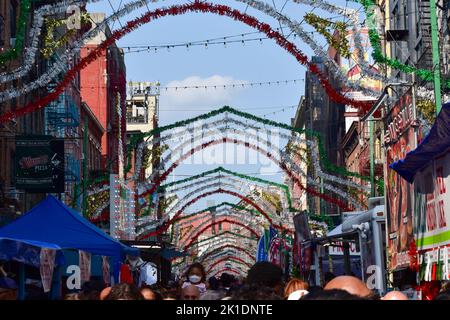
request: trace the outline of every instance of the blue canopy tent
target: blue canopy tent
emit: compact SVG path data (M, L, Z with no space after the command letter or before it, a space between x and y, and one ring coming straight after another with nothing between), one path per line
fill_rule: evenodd
M116 263L124 259L125 255L139 256L139 250L125 245L111 237L85 219L76 211L70 208L52 196L49 196L28 212L14 221L0 229L0 259L16 261L38 267L40 259L40 249L47 248L57 250L56 264L64 263L62 249L73 249L85 251L95 255L109 256Z
M429 133L419 145L417 148L411 151L402 159L390 165L390 168L394 170L408 182L412 183L417 172L418 172L435 158L450 148L450 103L448 103L443 105L441 110L434 124Z

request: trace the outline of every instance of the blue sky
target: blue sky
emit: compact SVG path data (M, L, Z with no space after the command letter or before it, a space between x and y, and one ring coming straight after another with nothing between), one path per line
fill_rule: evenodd
M169 51L159 49L157 53L151 52L126 54L127 79L134 81L159 81L162 86L173 85L175 81L184 85L253 82L262 82L276 80L303 79L306 69L272 40L264 40L262 44L256 42L243 45L239 43L226 45L210 46L207 50L202 47L182 48L174 48ZM184 91L162 90L160 100L160 124L164 125L228 105L270 119L290 124L291 119L295 114L297 104L304 91L304 81L294 84L214 91L201 89ZM256 31L242 23L234 21L227 17L196 13L173 17L166 17L148 24L128 35L118 42L119 46L170 44L203 40L251 32ZM183 165L176 169L174 179L180 178L214 168L217 165ZM287 1L283 11L287 15L301 21L305 13L311 11L311 7ZM261 164L253 165L224 165L229 169L262 177L260 173ZM88 10L92 12L106 12L109 16L113 11L107 0L88 5ZM272 25L273 29L279 26L278 22L250 8L246 12ZM216 3L226 4L241 11L246 11L246 5L236 1L212 1ZM313 53L307 46L296 38L289 37L309 58ZM165 1L148 5L150 9L184 3L183 1ZM141 14L147 10L141 10L120 19L123 26L129 20ZM263 175L265 179L281 182L282 176L278 172L271 175ZM342 6L360 7L351 2L329 0L334 4ZM268 4L275 5L279 9L285 4L285 0L266 0ZM119 5L130 1L110 0L113 7L117 10ZM337 17L320 10L312 11L322 17ZM215 202L237 200L226 197L217 197ZM315 39L324 45L326 40L315 34ZM191 209L198 209L206 204L207 199ZM112 29L120 28L120 24L116 22ZM308 30L314 30L305 23L304 28ZM238 153L246 150L238 149ZM286 28L285 33L290 33Z

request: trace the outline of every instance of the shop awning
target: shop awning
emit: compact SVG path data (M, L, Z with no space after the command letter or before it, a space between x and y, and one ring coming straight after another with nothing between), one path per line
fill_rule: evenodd
M408 182L412 183L417 172L423 168L435 158L450 148L450 103L448 103L443 105L441 110L434 124L429 133L417 148L407 153L406 157L390 165L390 168L394 170Z
M139 250L128 246L112 238L80 215L78 212L68 207L60 201L52 196L49 196L37 205L27 213L0 229L0 258L7 260L23 261L23 259L36 261L36 257L25 257L24 255L30 252L37 252L36 247L40 249L45 248L58 250L69 249L73 249L85 251L96 255L109 256L115 259L121 259L126 255L139 255ZM27 248L31 250L27 252Z

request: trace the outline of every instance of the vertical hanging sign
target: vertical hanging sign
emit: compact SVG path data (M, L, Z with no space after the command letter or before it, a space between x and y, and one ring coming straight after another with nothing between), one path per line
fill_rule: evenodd
M81 283L85 282L90 281L91 267L91 254L83 251L79 250L79 261L80 273Z
M44 292L49 292L51 289L53 274L55 263L56 250L50 249L46 249L42 248L40 254L40 273Z

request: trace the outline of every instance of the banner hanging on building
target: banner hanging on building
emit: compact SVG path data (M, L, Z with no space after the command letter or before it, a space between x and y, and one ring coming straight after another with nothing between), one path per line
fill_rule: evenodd
M65 171L64 158L64 140L52 138L51 136L16 136L16 161L15 165L16 189L22 189L32 193L60 193L64 192Z
M410 260L408 252L411 241L414 239L413 228L414 187L406 181L402 177L389 167L390 164L404 158L408 152L415 148L415 133L412 125L414 118L412 106L412 99L411 90L405 93L392 108L384 119L385 135L386 160L385 165L385 182L386 204L388 243L388 269L395 270L409 266Z
M415 178L415 197L416 201L415 206L415 234L417 234L417 246L418 250L427 250L450 244L450 162L450 150L444 154L433 160L430 165L420 171Z

